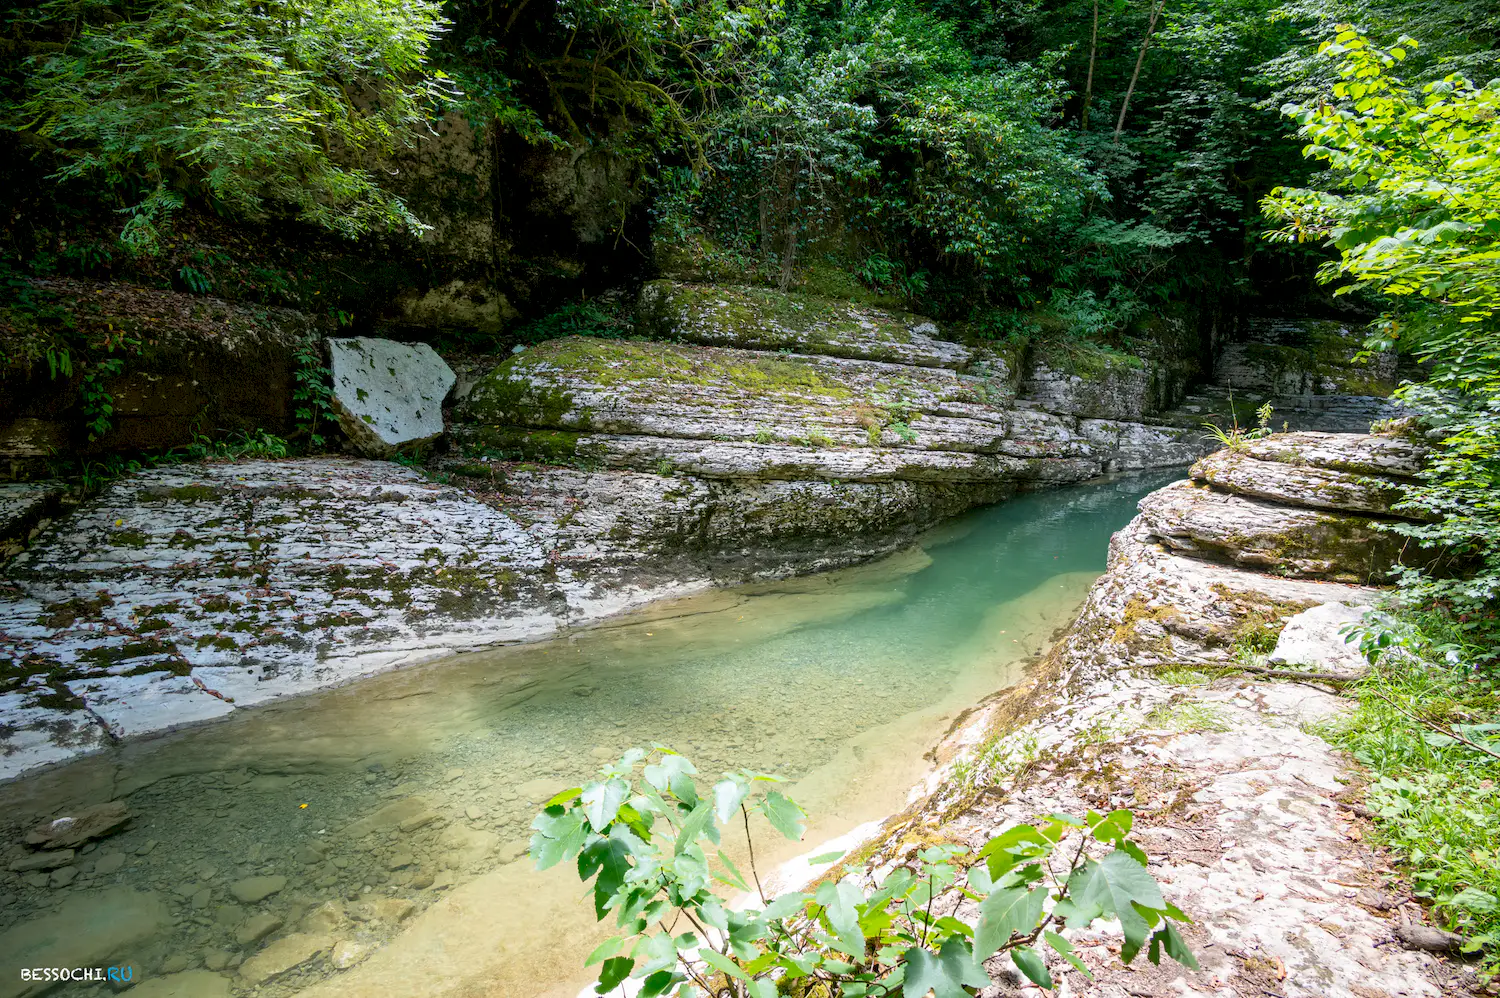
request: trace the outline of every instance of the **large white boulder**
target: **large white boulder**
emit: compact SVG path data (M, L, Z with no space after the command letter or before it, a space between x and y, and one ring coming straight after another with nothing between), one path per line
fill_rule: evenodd
M1360 621L1365 610L1338 602L1328 602L1300 613L1288 620L1269 659L1271 665L1312 666L1320 670L1354 675L1365 671L1367 663L1355 644L1348 643L1341 632L1345 626Z
M457 380L449 366L426 344L406 344L384 339L356 337L329 339L333 380L333 403L343 430L357 450L369 457L388 458L404 446L436 439L444 430L442 402Z

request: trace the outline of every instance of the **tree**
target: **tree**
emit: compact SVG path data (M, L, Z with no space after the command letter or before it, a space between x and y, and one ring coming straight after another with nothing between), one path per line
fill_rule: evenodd
M314 224L351 237L380 227L415 232L423 228L399 197L380 186L373 162L417 142L436 103L454 96L453 88L428 63L428 51L445 26L438 0L198 0L156 0L132 5L106 0L51 0L32 11L13 14L11 28L29 39L23 91L0 109L0 122L58 157L57 180L83 178L117 192L127 203L123 240L146 250L156 245L161 224L192 195L202 195L221 207L249 217L287 208Z
M1456 73L1414 89L1392 73L1417 44L1409 37L1384 50L1348 24L1320 50L1337 64L1340 80L1332 89L1337 103L1290 104L1284 109L1310 141L1305 155L1325 161L1333 169L1333 190L1278 188L1263 203L1268 214L1287 224L1270 236L1283 241L1327 240L1340 254L1321 270L1322 280L1352 279L1339 293L1366 287L1410 305L1377 326L1371 347L1405 350L1431 366L1428 384L1404 386L1398 394L1442 436L1421 486L1409 490L1405 508L1436 520L1430 525L1398 528L1419 541L1441 547L1451 578L1410 575L1408 582L1420 598L1448 608L1473 638L1483 661L1500 664L1500 659L1500 516L1500 186L1500 80L1480 88Z

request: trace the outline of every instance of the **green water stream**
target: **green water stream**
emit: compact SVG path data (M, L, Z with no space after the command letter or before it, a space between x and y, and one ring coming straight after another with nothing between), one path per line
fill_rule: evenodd
M141 983L135 993L189 997L249 993L247 982L314 948L318 954L261 982L259 995L570 996L589 978L579 966L595 931L577 884L561 871L536 874L520 854L538 803L632 745L668 744L685 753L707 774L743 765L784 775L814 819L808 840L764 857L771 863L899 808L928 765L922 757L965 705L1016 680L1025 658L1042 650L1104 566L1108 537L1131 518L1137 498L1179 475L1160 472L1023 497L951 522L905 553L864 568L686 598L553 641L471 654L251 711L212 726L129 746L0 787L0 820L11 843L34 823L98 801L124 798L134 818L125 830L80 852L67 875L7 873L0 895L0 998L26 993L21 966L129 960ZM263 877L286 878L277 891L255 901L243 884ZM51 993L108 995L107 985L69 983Z

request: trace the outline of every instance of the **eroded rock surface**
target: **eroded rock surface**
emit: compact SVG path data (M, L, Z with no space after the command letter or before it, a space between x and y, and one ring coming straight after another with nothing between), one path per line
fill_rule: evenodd
M424 343L406 344L384 339L356 337L328 340L332 363L333 403L342 430L360 454L380 458L389 457L403 447L425 443L443 434L442 403L457 380L453 372L431 347Z
M1151 520L1165 491L1174 506L1234 497L1182 482L1142 501L1143 514L1113 537L1109 570L1094 584L1077 618L1027 684L993 699L955 737L964 763L927 782L928 796L885 827L868 863L875 869L933 841L958 841L977 848L1003 828L1047 813L1129 808L1164 895L1194 919L1184 934L1202 969L1118 965L1120 932L1112 923L1066 933L1093 974L1088 979L1057 959L1049 969L1065 994L1103 998L1142 994L1209 993L1227 998L1363 998L1371 994L1436 997L1475 984L1473 972L1398 944L1423 917L1420 907L1391 896L1390 867L1363 840L1358 817L1341 807L1348 783L1347 762L1308 727L1347 708L1347 701L1307 685L1256 681L1235 670L1257 661L1347 675L1360 661L1339 630L1380 597L1381 589L1284 576L1297 560L1282 556L1254 571L1198 557L1165 541ZM1304 436L1259 442L1301 467L1330 456L1363 470L1384 460L1381 438ZM986 998L1029 992L1003 957L988 965L997 984L980 992ZM1256 500L1267 518L1322 512ZM1337 548L1308 555L1332 563L1343 555ZM1219 469L1230 462L1218 454L1205 464Z

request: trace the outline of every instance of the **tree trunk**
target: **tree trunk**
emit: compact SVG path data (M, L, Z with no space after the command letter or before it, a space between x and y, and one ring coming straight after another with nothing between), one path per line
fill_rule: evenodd
M1092 83L1096 63L1098 36L1099 14L1100 0L1094 0L1093 9L1093 20L1089 61L1085 93L1082 109L1080 131L1087 132L1092 93Z
M1114 144L1118 144L1122 133L1130 100L1137 84L1149 43L1160 15L1165 5L1165 0L1157 0L1152 9L1146 32L1139 52L1137 61L1125 95L1113 137Z

